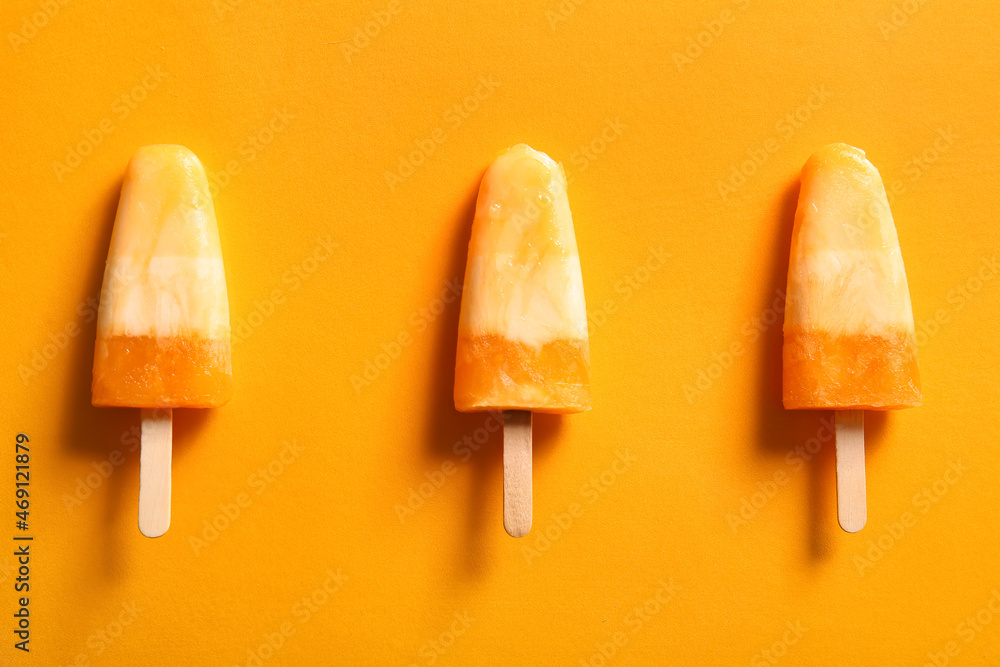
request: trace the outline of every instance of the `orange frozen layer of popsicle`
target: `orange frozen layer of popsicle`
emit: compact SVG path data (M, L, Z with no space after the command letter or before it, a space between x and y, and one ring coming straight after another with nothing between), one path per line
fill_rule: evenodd
M817 151L804 165L792 237L784 331L783 364L783 403L788 409L894 409L920 405L921 397L914 325L907 281L895 227L880 174L860 149L844 144L832 144Z
M139 148L130 161L125 175L107 261L99 309L92 390L93 405L152 408L216 407L230 400L232 387L228 298L217 224L205 171L197 157L182 145L156 145Z
M473 225L460 316L454 398L459 411L514 410L555 413L582 412L590 409L590 368L587 320L580 263L566 189L566 178L561 166L545 154L519 143L497 157L486 172L480 188Z

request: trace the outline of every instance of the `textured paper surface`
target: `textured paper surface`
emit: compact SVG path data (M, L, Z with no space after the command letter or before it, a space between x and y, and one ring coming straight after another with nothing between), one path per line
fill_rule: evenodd
M0 231L5 323L0 338L0 545L0 663L49 665L606 664L923 664L943 655L954 664L986 664L1000 650L1000 534L996 527L1000 281L998 168L997 5L987 2L733 2L642 4L586 2L342 3L177 2L170 5L16 0L0 7L3 148ZM122 174L136 146L182 142L212 173L234 325L235 398L224 408L175 414L172 526L163 539L147 540L136 530L139 410L96 409L88 403L96 305ZM780 401L781 300L799 168L814 149L839 140L863 147L889 186L919 332L924 407L867 419L869 526L853 537L837 528L830 414L782 411ZM487 414L457 414L451 396L460 282L479 178L497 152L522 141L565 164L590 316L594 409L585 415L535 418L534 527L520 542L503 533L499 422ZM31 437L30 655L14 650L14 438L21 431Z

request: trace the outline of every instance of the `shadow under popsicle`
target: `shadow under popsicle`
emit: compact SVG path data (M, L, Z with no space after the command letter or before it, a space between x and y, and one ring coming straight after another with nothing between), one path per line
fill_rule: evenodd
M782 354L785 295L793 226L799 191L798 177L784 191L778 211L780 226L771 255L771 261L759 313L773 312L778 316L759 337L762 350L758 389L757 442L760 454L770 460L780 456L779 468L792 479L803 469L808 476L808 508L804 511L807 559L814 562L824 561L832 552L832 536L840 530L837 522L834 417L834 411L786 410L782 403ZM866 444L870 444L869 451L880 441L886 418L885 412L865 411Z
M117 513L114 509L123 502L124 483L133 470L137 473L138 453L132 454L127 443L131 442L129 415L124 410L99 410L91 405L91 386L97 310L107 251L109 245L121 187L119 178L104 195L94 222L100 229L95 246L81 249L81 261L88 265L85 282L74 286L74 300L82 305L81 310L72 313L80 328L80 333L69 342L64 351L70 374L64 385L60 410L60 441L70 454L93 463L64 490L64 504L74 502L65 509L71 514L86 512L92 503L104 502L105 523L110 529ZM98 539L104 550L101 558L102 572L109 578L119 578L122 568L120 555L107 531ZM111 457L116 449L123 458Z
M431 329L437 339L434 346L434 362L426 398L428 410L424 426L427 457L432 461L430 469L437 469L446 461L450 461L458 468L473 467L471 496L463 503L467 513L462 536L462 558L457 561L462 573L475 579L486 573L491 565L489 546L503 539L510 539L504 531L502 521L488 521L488 516L498 516L503 503L502 490L502 416L498 413L461 413L455 409L453 397L460 298L445 309ZM478 175L467 194L458 219L451 227L458 230L446 256L442 258L441 282L451 279L463 284L472 224L482 174ZM535 414L533 426L533 456L536 463L545 455L561 426L561 415ZM536 498L539 484L535 474Z

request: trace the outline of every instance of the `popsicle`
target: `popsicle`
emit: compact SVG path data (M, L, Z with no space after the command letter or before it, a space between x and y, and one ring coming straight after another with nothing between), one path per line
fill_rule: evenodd
M170 522L172 408L213 408L228 402L233 392L228 297L217 223L206 174L196 155L180 145L153 145L139 148L131 158L124 178L105 271L98 314L91 402L96 406L137 407L141 409L139 528L144 535L155 538L166 532Z
M826 146L814 153L804 165L792 236L784 327L783 364L783 401L785 408L835 410L838 516L841 527L850 533L863 528L867 518L864 458L863 411L899 409L921 405L921 395L914 324L908 286L897 234L881 176L862 150L840 143Z
M562 166L545 154L520 143L499 155L487 170L480 187L472 229L459 322L454 398L457 411L504 411L504 527L512 537L522 537L530 530L532 509L532 413L572 413L590 410L590 366L587 318L579 256L567 194L567 182Z

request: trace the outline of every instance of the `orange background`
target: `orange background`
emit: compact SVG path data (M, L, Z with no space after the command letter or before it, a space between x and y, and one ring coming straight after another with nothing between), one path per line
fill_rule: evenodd
M0 257L4 266L0 452L0 542L14 543L14 435L29 433L32 451L31 657L13 650L13 546L0 549L0 661L57 665L582 664L983 664L1000 650L1000 532L996 529L999 269L997 29L1000 7L993 2L710 2L688 6L588 2L360 3L113 3L18 0L0 8L0 75L8 95L0 109L6 158L0 166ZM138 411L90 407L93 318L123 170L136 146L183 142L212 174L234 324L236 397L222 409L176 413L172 528L161 540L144 539L136 529ZM780 310L798 171L812 150L836 140L864 147L890 188L919 330L924 407L867 419L869 526L849 536L836 525L832 449L822 414L780 408ZM452 281L461 279L478 181L495 153L519 141L545 151L566 165L591 321L594 409L587 414L535 418L535 527L523 541L506 537L501 524L501 438L488 414L456 414L451 397L458 308Z

